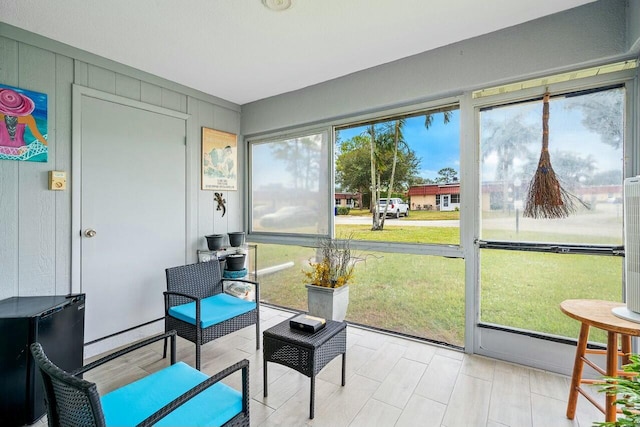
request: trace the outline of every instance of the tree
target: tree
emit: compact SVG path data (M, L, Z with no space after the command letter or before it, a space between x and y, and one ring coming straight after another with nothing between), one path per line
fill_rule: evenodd
M285 160L287 164L287 170L292 175L295 188L304 189L311 189L319 174L320 166L317 161L319 151L321 150L321 143L315 138L305 137L293 139L283 141L277 144L273 144L272 151L273 155L277 158Z
M539 135L534 125L524 123L524 121L521 115L515 115L499 122L492 119L485 119L482 124L481 145L481 152L483 160L495 154L497 161L495 179L503 182L503 202L508 199L509 182L512 177L513 164L516 156L530 156L534 154L527 150L527 144L535 140ZM503 210L507 210L507 204L502 202ZM537 166L537 158L534 164Z
M579 153L567 151L554 151L552 155L552 164L555 173L562 186L570 190L576 187L579 182L587 183L592 181L593 171L595 168L595 160L590 156L584 156ZM538 166L538 156L532 153L528 155L527 162L523 167L523 175L527 177L533 176Z
M458 182L457 171L454 169L450 167L446 167L439 170L438 173L439 177L435 179L436 184L437 183L449 183Z
M380 178L379 172L377 183L376 180L377 167L376 162L376 150L375 125L371 124L368 129L370 140L370 162L371 182L372 204L379 201ZM380 229L377 212L372 205L372 230L376 230Z
M408 150L408 147L404 142L404 138L402 134L402 130L405 124L405 119L400 119L393 122L392 127L388 130L393 133L393 156L391 174L387 194L387 200L390 200L393 190L395 175L398 157L398 152L399 144L402 142ZM389 203L386 203L384 209L381 221L380 229L384 228L384 220L385 220ZM378 216L376 212L374 212L374 217Z
M484 120L482 124L481 149L483 159L485 159L494 153L497 157L496 180L506 180L510 179L514 159L517 155L521 156L529 153L526 147L527 144L533 141L540 136L534 125L524 123L523 119L521 115L516 115L500 122L490 119Z
M621 89L612 89L589 94L574 98L574 101L568 103L567 107L580 109L583 115L582 124L591 131L600 135L602 142L619 150L623 141L624 117L624 91Z
M387 193L387 198L390 198L393 192L397 166L399 157L398 154L400 150L408 152L412 152L404 140L403 131L405 124L405 119L399 119L384 123L386 130L383 134L384 136L381 140L381 154L392 152L391 173ZM432 125L435 114L443 113L443 120L445 124L449 122L452 112L449 110L425 114L425 120L424 125L427 129ZM374 210L373 217L373 226L372 230L383 230L388 204L385 204L385 208L379 225L377 221L377 214ZM416 158L416 169L420 161ZM376 204L378 204L379 197L376 197Z
M409 183L409 187L424 185L430 184L434 184L435 182L434 180L430 178L426 178L418 176L415 176L410 179Z
M428 130L433 123L433 118L435 114L438 114L434 112L432 113L425 114L425 118L424 127ZM448 124L450 121L452 113L452 110L443 110L445 111L441 111L437 112L443 114L443 120L444 124Z
M367 185L371 192L372 230L382 230L384 226L385 214L379 217L374 208L379 204L381 191L385 191L387 198L393 197L394 192L406 190L410 185L414 185L418 182L430 182L417 176L420 160L406 142L403 133L405 122L404 117L394 120L368 124L363 134L346 141L337 141L340 145L340 153L336 159L336 182L346 189L363 189L364 183L364 176L367 175ZM442 113L444 122L449 123L452 111L438 111L425 115L425 127L429 127L433 122L435 115ZM368 164L364 168L365 145L367 149ZM453 170L453 178L458 174Z
M371 189L370 128L364 134L355 136L347 140L339 140L336 158L336 182L344 191L358 191L364 194L368 193ZM398 150L395 174L394 188L399 191L404 191L415 181L420 161L413 150L405 146ZM377 184L379 178L380 188L388 188L391 174L390 166L393 161L393 152L384 151L378 147L375 151L375 158L376 170L375 175ZM383 128L379 127L374 132L376 138L380 141L389 136L382 134Z
M613 169L593 174L593 176L589 179L585 180L584 185L619 185L623 180L622 170L618 169Z
M358 135L348 140L340 143L340 151L336 159L336 182L344 191L366 193L369 191L370 181L370 158L369 147L370 141L368 136Z

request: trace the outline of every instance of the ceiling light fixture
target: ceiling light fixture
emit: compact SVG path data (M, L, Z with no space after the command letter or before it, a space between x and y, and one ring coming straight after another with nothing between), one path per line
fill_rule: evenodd
M292 0L262 0L263 5L269 9L275 11L282 11L290 8L292 4Z

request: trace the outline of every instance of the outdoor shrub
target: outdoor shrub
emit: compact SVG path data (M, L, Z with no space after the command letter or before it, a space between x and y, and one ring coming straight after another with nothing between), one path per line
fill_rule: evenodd
M349 215L350 211L350 208L346 206L340 206L339 208L338 206L337 214L340 215Z

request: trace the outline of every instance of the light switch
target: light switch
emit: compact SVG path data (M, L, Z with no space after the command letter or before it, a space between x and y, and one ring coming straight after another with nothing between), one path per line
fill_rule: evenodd
M62 171L49 171L49 190L66 190L66 172Z

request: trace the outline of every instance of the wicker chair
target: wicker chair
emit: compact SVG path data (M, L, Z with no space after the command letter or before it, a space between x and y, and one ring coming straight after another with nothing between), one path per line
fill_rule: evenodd
M242 279L222 279L219 262L213 261L179 266L166 269L167 291L164 292L165 310L165 330L176 330L179 336L194 343L196 347L196 369L200 370L201 364L201 345L251 325L255 325L256 331L256 349L260 349L259 308L260 301L259 292L259 286L258 282ZM249 283L255 285L255 302L246 301L223 293L223 285L224 281ZM166 355L166 340L165 342L165 357Z
M127 425L150 426L155 424L164 425L198 425L249 426L249 361L243 360L210 377L181 362L175 363L175 330L142 341L91 363L71 373L66 372L56 366L48 359L39 343L33 343L30 348L43 379L49 426L72 426L77 427L92 426ZM171 339L171 365L146 377L108 393L100 397L95 384L81 378L81 374L125 354L149 344L167 338ZM242 369L242 394L219 381L230 374Z

